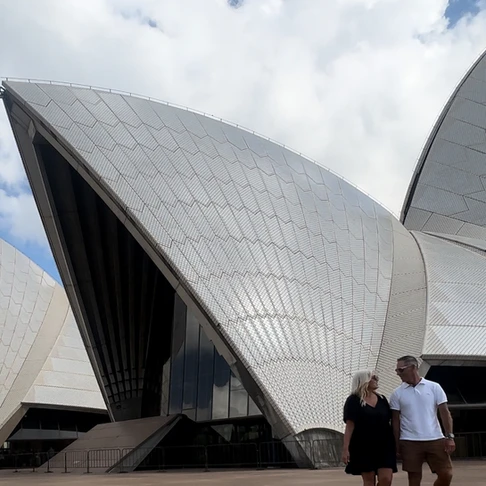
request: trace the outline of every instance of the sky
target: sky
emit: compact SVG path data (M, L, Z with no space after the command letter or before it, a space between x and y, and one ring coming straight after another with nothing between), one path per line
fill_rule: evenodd
M133 92L187 106L241 124L295 149L346 178L398 215L420 151L442 107L468 68L486 47L486 0L211 0L0 0L3 24L0 30L0 77L31 78L73 82ZM0 237L11 243L59 280L55 265L24 172L3 107L0 107Z

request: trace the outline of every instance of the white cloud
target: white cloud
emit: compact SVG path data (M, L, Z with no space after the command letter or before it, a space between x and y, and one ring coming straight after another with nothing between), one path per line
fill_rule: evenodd
M31 193L24 193L17 195L10 195L4 190L0 188L0 230L7 231L14 240L21 243L35 243L41 246L47 246L47 239Z
M3 110L0 110L0 185L15 189L25 181L25 174L21 164L20 158L16 148L14 138L11 133L6 114Z
M25 174L5 112L1 110L0 115L0 237L5 234L12 240L18 243L34 243L43 247L47 246L47 239L32 195L29 189Z
M52 0L0 1L3 18L8 20L0 32L0 45L8 45L0 59L0 73L11 76L60 80L117 88L171 101L223 117L267 135L305 154L341 174L398 213L420 150L440 110L465 71L486 46L486 3L481 1L482 10L476 17L465 18L450 30L444 15L448 0L337 0L330 2L311 0L245 0L239 9L229 9L227 0ZM17 158L10 154L0 165L11 180L18 180ZM5 143L5 127L0 125L0 140ZM32 210L31 202L26 201L25 211Z

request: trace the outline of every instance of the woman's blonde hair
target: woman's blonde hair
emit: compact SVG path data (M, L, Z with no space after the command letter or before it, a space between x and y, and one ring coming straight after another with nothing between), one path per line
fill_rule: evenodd
M366 405L365 399L368 393L368 387L372 377L377 375L371 370L362 370L355 373L352 379L352 394L357 395L360 399L361 405L364 406Z

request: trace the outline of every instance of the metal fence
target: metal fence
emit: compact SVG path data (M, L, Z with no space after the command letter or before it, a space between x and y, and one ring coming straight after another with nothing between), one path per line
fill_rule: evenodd
M31 453L9 454L0 452L0 469L10 469L16 472L23 470L28 470L35 471L50 459L50 453L37 453L39 452Z
M227 468L248 468L255 469L297 467L294 457L298 458L299 465L306 467L313 467L313 462L322 463L326 466L339 466L340 448L332 441L302 441L286 442L272 441L260 443L217 444L211 445L144 448L105 449L81 451L67 451L56 454L42 453L12 454L0 455L0 469L23 470L68 473L76 471L90 473L96 470L113 470L119 472L126 472L134 470L155 470L162 471L178 469L196 469L205 470Z
M274 441L258 443L219 444L211 445L145 448L105 449L82 451L67 451L56 454L46 453L9 454L0 452L0 469L9 469L15 472L31 471L67 473L77 471L87 473L111 470L118 472L126 472L134 470L149 470L164 471L178 469L197 469L206 471L224 468L247 468L256 469L297 467L296 457L300 467L319 468L342 467L341 454L342 440L315 440L313 441ZM486 457L486 432L457 434L456 442L457 450L452 457L456 459L477 458Z
M473 432L469 433L460 433L456 434L456 451L453 456L458 459L477 459L486 457L486 432Z

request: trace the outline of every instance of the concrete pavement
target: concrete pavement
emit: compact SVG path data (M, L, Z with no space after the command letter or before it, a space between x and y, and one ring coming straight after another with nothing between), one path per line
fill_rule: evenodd
M51 474L26 472L15 473L3 470L0 474L0 485L25 486L121 486L137 484L137 486L192 486L196 485L227 486L245 486L249 483L253 486L321 486L325 485L352 486L358 486L362 484L359 478L346 476L342 470L323 470L319 471L301 470L270 470L266 471L234 471L202 473L198 472L152 473L104 475L70 474L55 473ZM459 486L484 486L486 482L486 462L455 463L455 477L453 484ZM395 474L393 486L406 486L407 482L404 473ZM424 468L424 477L423 486L432 486L435 477Z

